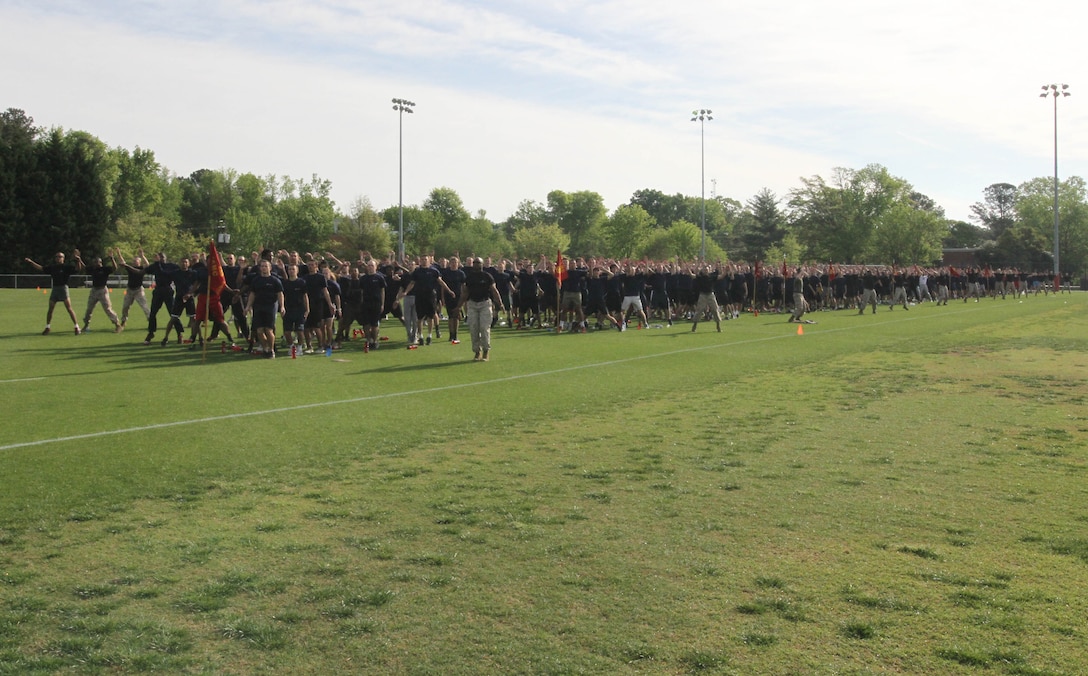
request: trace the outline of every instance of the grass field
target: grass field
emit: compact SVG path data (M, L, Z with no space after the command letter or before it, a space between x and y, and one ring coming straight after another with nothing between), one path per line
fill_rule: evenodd
M578 335L495 331L492 362L474 363L469 345L438 344L408 352L400 329L377 352L266 361L213 349L206 358L179 346L143 347L141 329L74 336L68 329L41 337L47 297L35 291L0 291L5 323L0 356L0 674L65 672L479 674L727 673L744 674L936 673L1079 674L1088 669L1088 293L880 311L819 313L804 330L768 314L712 325Z

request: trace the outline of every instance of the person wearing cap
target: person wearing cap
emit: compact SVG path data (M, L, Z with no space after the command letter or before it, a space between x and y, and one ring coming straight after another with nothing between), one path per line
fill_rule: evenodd
M467 307L467 315L475 361L489 361L491 324L493 316L492 301L501 313L506 310L492 276L483 270L483 258L473 258L471 268L467 271L458 310Z

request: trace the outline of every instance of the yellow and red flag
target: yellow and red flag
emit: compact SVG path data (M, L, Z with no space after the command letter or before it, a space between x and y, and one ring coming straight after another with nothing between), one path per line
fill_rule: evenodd
M208 291L210 296L218 297L227 286L225 275L221 259L213 240L209 246L209 255L207 264L208 272Z
M559 285L561 285L567 276L567 271L564 262L561 250L557 250L557 257L555 267L555 276Z

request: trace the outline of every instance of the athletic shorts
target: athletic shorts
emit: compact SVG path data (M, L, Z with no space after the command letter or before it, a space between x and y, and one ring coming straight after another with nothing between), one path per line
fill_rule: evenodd
M69 299L69 287L66 285L60 285L52 288L50 295L50 300L56 302L63 302Z
M436 313L435 302L433 294L416 295L416 317L422 320L429 320Z
M252 329L275 329L275 325L276 309L254 309L252 313Z
M305 330L305 315L300 311L285 314L283 318L283 331L296 331L300 332Z
M359 322L363 327L379 326L381 318L383 314L383 308L377 305L368 305L364 304L361 308L358 317Z
M643 305L640 296L624 296L621 306L621 312L625 312L632 307L639 311L643 311Z
M215 322L224 322L224 316L222 307L219 302L208 303L209 296L206 294L200 294L197 299L196 316L200 321L206 317L208 321Z
M582 302L582 297L581 293L577 291L573 292L566 291L562 292L561 303L561 308L564 310L576 310L581 308Z

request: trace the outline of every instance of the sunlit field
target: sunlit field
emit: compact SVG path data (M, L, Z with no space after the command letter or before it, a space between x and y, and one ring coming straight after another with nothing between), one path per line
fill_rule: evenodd
M1088 667L1088 293L915 306L859 316L852 311L814 313L802 329L776 314L745 315L714 330L714 322L576 334L495 329L491 362L473 362L468 336L408 351L400 325L388 324L379 350L364 354L357 340L329 356L259 359L244 353L142 345L145 323L139 314L121 335L101 327L79 337L59 314L48 337L41 335L48 298L40 292L4 290L0 383L0 673L373 673L377 674L836 673L1079 674ZM80 316L87 292L72 292Z

